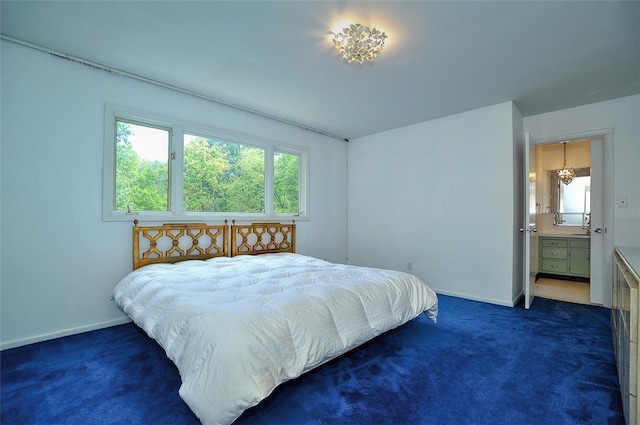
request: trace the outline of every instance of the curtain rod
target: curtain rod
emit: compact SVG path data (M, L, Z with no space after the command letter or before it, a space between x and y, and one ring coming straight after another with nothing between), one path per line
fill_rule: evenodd
M176 86L125 71L87 60L15 38L0 34L0 38L7 41L50 54L54 56L104 71L115 75L127 77L196 97L252 114L294 126L309 131L347 142L350 141L346 138L296 122L231 103L203 94L199 93Z

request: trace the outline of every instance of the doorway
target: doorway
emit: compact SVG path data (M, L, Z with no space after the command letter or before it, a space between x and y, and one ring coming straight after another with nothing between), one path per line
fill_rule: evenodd
M539 277L534 284L534 292L536 297L545 298L569 302L579 304L592 304L590 298L590 284L562 279L558 279L547 277Z
M604 285L602 274L603 263L602 232L603 205L601 201L603 184L603 137L587 137L541 143L536 146L536 195L536 226L538 230L538 243L535 268L536 278L533 290L535 296L582 304L601 304ZM598 256L592 260L592 252Z

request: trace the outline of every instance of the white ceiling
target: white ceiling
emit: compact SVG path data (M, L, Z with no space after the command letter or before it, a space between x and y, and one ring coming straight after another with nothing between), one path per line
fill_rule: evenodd
M640 2L606 1L440 1L250 1L80 1L1 1L0 6L2 36L16 39L198 93L234 105L350 139L477 108L514 100L524 117L633 94L640 93ZM371 65L348 65L332 48L329 31L340 21L355 22L385 30L390 38L381 56Z

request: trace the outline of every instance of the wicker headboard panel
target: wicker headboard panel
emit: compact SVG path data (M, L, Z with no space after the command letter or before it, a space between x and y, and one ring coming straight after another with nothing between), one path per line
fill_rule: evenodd
M191 224L165 224L161 226L139 226L135 220L133 230L133 270L146 265L156 263L172 263L185 260L204 259L229 255L229 227L226 223L222 225L208 225L203 223Z
M296 228L295 221L291 224L271 223L235 224L235 220L231 226L231 256L242 255L246 254L250 255L285 252L295 253Z
M221 256L250 255L284 252L295 253L296 226L294 221L292 224L270 223L236 224L234 219L232 226L228 225L226 220L224 225L208 225L203 223L191 224L166 224L159 226L137 226L139 221L135 220L133 230L133 270L149 264L160 263L171 263L187 260L202 260Z

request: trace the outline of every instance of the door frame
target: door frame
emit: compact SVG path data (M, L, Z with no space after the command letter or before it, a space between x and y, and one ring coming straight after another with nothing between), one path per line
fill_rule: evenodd
M536 224L537 218L536 186L537 176L535 176L536 166L536 144L529 132L525 132L524 136L523 175L524 184L523 188L524 200L524 213L522 218L523 222L520 231L523 235L523 255L524 305L525 309L530 309L535 297L535 282L538 269L537 260L537 255L538 241Z
M614 220L613 222L614 208L613 163L613 150L614 134L612 128L598 130L570 133L557 136L538 138L534 139L535 146L558 143L568 140L602 138L603 142L603 223L604 227L603 238L603 271L602 275L598 281L591 280L590 295L590 302L596 304L601 304L606 307L611 307L611 290L613 267L612 255L613 251Z

